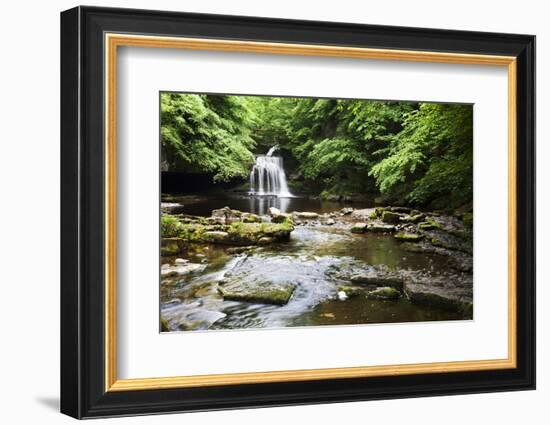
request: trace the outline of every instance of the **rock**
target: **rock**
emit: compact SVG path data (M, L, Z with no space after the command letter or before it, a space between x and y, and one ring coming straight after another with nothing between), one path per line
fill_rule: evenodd
M296 287L294 283L275 283L267 281L261 281L245 282L240 280L223 284L219 286L219 291L225 299L230 300L265 304L284 305L288 303Z
M229 234L228 232L222 231L208 231L203 233L203 239L208 242L214 243L218 243L222 244L228 242Z
M368 291L367 298L373 299L388 300L394 300L400 298L401 294L398 290L392 287L380 287L372 291Z
M286 220L290 220L290 215L282 213L281 213L278 215L272 216L272 217L271 221L274 223L282 223L286 221Z
M171 214L175 213L180 212L183 210L184 207L185 206L179 203L169 202L161 202L161 211L162 213Z
M338 298L340 301L344 301L348 298L347 294L343 291L339 291L337 294Z
M357 296L364 292L364 290L365 289L352 286L343 285L338 287L338 293L343 292L348 298L351 297Z
M337 222L334 219L330 218L324 222L326 223L324 224L331 226L329 225L333 225Z
M237 210L233 210L226 206L220 209L216 209L211 211L211 217L221 224L230 224L237 221L240 221L242 213Z
M203 271L207 266L203 264L189 263L184 264L178 265L169 266L171 265L163 265L161 268L161 278L166 278L184 276L191 273Z
M422 240L424 236L419 234L404 232L400 232L395 234L394 233L394 238L401 241L416 242Z
M351 215L353 217L361 219L373 219L377 218L376 211L374 208L368 208L364 209L358 209L353 211Z
M261 237L258 241L258 245L266 245L270 244L274 242L274 239L271 237L263 236L265 237Z
M405 217L401 217L401 221L403 222L412 223L418 223L425 219L425 215L421 213L419 213L417 214L412 215Z
M312 212L293 212L293 216L300 219L317 219L319 216L319 214Z
M369 225L367 229L369 232L378 233L390 233L395 231L396 230L395 226L391 225L373 223Z
M419 223L418 226L419 229L424 230L430 230L439 229L441 226L439 224L432 220L427 220L427 221Z
M185 264L189 262L189 260L180 258L176 258L175 262L173 262L177 265L181 265Z
M241 221L245 223L261 223L262 221L261 217L258 215L250 213L243 213L241 216Z
M462 312L464 313L466 317L471 317L473 296L473 285L471 273L462 275L446 276L409 276L405 281L404 288L404 292L411 302L431 306Z
M394 212L388 211L383 211L381 218L383 222L392 224L396 224L400 222L400 214Z
M268 210L268 214L272 217L281 215L281 211L277 208L273 207L270 207Z
M367 272L354 275L350 278L350 281L355 284L372 286L391 287L398 289L402 289L403 285L403 278L397 274L380 270L371 270Z
M341 208L340 213L343 215L348 215L353 213L354 209L354 208L351 207Z
M368 225L369 224L365 223L359 222L360 223L356 223L352 226L351 231L353 233L363 233L367 231Z

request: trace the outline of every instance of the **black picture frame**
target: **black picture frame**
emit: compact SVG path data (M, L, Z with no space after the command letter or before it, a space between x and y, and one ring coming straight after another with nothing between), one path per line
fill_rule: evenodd
M78 7L61 12L61 412L76 418L82 418L320 403L535 389L535 37L530 35L504 34L321 22L91 7ZM513 369L287 382L131 391L105 392L104 296L105 247L104 232L105 185L104 118L104 36L106 32L304 44L512 56L517 59L517 367Z

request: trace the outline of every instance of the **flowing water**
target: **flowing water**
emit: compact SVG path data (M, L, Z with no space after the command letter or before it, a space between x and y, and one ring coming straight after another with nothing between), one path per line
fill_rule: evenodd
M355 265L384 265L390 268L422 270L428 273L443 272L447 267L445 258L435 255L405 252L391 236L368 234L355 235L346 230L328 226L299 226L292 232L290 242L255 248L241 255L230 255L224 247L212 245L192 246L182 257L194 262L205 261L208 265L204 272L161 286L161 311L173 330L228 329L378 323L461 319L460 314L434 308L428 308L412 304L404 298L394 301L373 300L360 296L340 301L337 296L338 286L350 283L338 275L339 270ZM217 290L219 281L228 277L245 281L269 280L274 283L296 283L296 289L288 304L281 306L224 300Z

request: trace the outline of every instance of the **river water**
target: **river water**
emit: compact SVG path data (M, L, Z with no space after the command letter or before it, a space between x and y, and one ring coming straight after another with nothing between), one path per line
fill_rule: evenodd
M429 274L443 273L448 269L447 258L433 254L413 253L403 250L391 235L354 234L337 226L304 225L295 227L289 242L254 248L242 254L229 254L226 247L213 245L191 245L187 251L179 256L192 262L206 264L206 269L201 273L162 283L160 288L161 314L168 321L170 330L209 330L301 326L380 323L462 319L460 313L412 304L404 296L397 300L374 300L361 296L340 300L337 295L339 286L349 284L339 271L354 267L383 265L390 269L420 270ZM246 281L268 280L274 283L295 283L297 288L287 305L280 306L223 300L217 289L220 281L228 278ZM262 214L268 209L265 205L281 207L282 198L265 199L261 200L243 196L231 198L223 197L197 198L194 203L188 199L181 212L197 215L210 215L211 210L227 205L232 208ZM285 211L304 211L325 212L339 210L343 205L290 197ZM163 262L173 262L175 258L163 257Z

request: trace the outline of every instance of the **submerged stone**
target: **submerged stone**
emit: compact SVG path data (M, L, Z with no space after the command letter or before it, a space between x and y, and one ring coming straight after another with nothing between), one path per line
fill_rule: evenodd
M433 306L450 310L462 312L467 317L471 317L473 297L473 287L471 275L456 275L452 276L412 276L406 279L404 286L404 291L406 295L411 302L429 306Z
M401 294L398 290L392 287L380 287L372 291L368 291L367 298L373 299L388 300L394 300L400 298Z
M257 281L251 282L236 281L229 282L219 286L219 291L225 299L229 300L265 304L284 305L288 303L296 287L294 283L275 283L267 281Z

